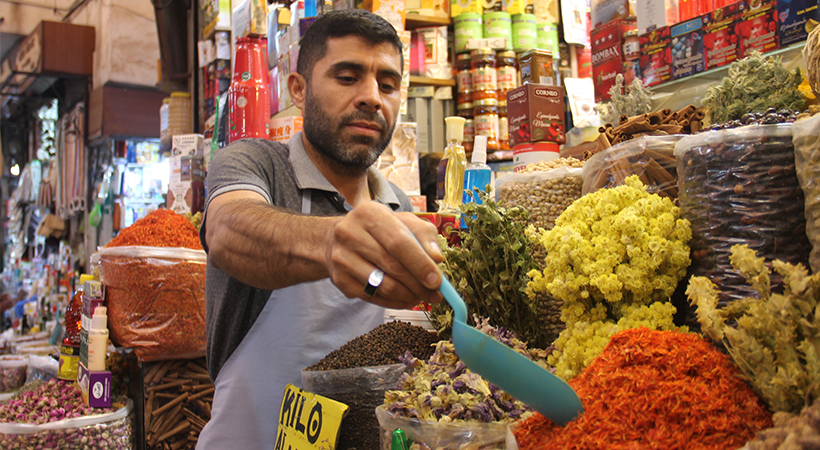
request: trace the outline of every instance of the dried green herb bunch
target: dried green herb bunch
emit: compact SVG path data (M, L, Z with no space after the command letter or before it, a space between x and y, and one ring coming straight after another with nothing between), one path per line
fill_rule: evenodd
M459 247L442 246L445 259L440 268L464 299L470 313L487 318L495 325L512 330L532 347L544 348L550 344L545 338L539 323L536 307L525 291L529 280L526 273L538 267L532 252L533 244L525 233L528 212L520 207L505 208L496 203L486 191L477 190L471 195L477 195L483 203L466 203L460 207L468 230L460 232L461 242ZM444 301L432 307L431 319L443 336L449 336L448 331L452 323L452 310Z
M608 91L612 100L608 103L603 103L595 107L601 117L601 123L608 123L617 124L621 116L624 115L631 117L651 112L651 92L648 88L644 87L642 80L635 78L629 86L625 87L624 84L625 80L622 74L617 74L614 85Z
M690 300L698 306L696 312L703 332L715 341L725 343L730 354L752 386L774 412L799 412L805 405L820 396L820 286L820 273L809 276L806 268L801 264L795 265L776 260L772 264L773 269L784 277L784 294L772 293L770 289L770 272L763 259L745 245L734 245L731 249L731 263L746 279L760 297L732 301L724 308L718 309L718 292L716 287L707 277L692 277L686 292Z
M720 84L710 87L703 100L703 104L707 109L712 123L722 123L733 120L739 120L745 113L764 112L770 108L796 110L803 109L805 98L797 89L803 79L798 68L795 72L789 71L783 64L780 57L766 57L754 50L749 56L731 64L727 75Z

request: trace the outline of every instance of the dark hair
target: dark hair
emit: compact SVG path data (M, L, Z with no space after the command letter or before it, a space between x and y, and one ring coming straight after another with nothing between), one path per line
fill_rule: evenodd
M297 65L297 72L309 82L312 74L312 70L317 61L326 55L328 46L328 40L352 35L360 37L374 45L384 43L392 44L400 55L402 71L403 70L402 43L394 27L381 17L366 10L358 9L332 11L321 16L312 23L301 40Z

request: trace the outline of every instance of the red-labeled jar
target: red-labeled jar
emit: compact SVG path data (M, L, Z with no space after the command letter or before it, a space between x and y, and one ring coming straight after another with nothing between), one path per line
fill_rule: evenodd
M487 137L487 149L495 151L500 149L498 138L499 134L499 124L498 101L494 99L485 99L474 102L473 112L476 136L482 135Z
M492 99L497 99L497 74L495 52L491 49L484 48L471 51L471 73L473 94L472 98L474 103L479 100Z
M474 120L471 118L465 121L463 132L463 138L462 145L465 149L465 152L468 153L472 152L475 135L475 127Z
M269 139L270 98L270 87L268 65L267 38L263 37L249 36L236 39L236 46L234 74L229 91L229 142L233 142L243 138Z
M456 58L457 84L457 90L459 94L464 93L470 94L473 90L472 85L471 58L471 53L459 53Z
M474 106L472 102L467 102L463 103L457 103L457 115L464 118L468 120L473 119L473 108Z
M638 30L631 30L624 33L623 38L623 54L624 60L628 61L640 58L641 54L640 49L640 43L638 34Z
M506 100L502 101L499 101L498 109L499 119L499 134L498 138L499 142L499 146L501 150L510 150L509 141L509 124L507 110L507 104Z
M517 77L518 79L516 60L516 54L512 51L499 51L496 56L497 68L498 99L500 102L506 100L506 92L517 87Z

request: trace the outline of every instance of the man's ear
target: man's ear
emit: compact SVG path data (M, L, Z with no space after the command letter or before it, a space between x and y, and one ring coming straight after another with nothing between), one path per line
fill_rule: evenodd
M288 87L292 102L295 106L301 110L304 110L305 98L306 97L307 83L303 76L296 72L291 72L288 77Z

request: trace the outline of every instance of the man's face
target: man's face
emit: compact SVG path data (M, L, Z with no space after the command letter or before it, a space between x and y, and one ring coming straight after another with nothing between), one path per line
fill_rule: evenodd
M385 43L373 45L356 36L330 39L326 55L315 64L306 89L303 127L306 138L318 152L342 166L354 169L365 169L374 163L390 141L400 105L401 55L391 44Z

